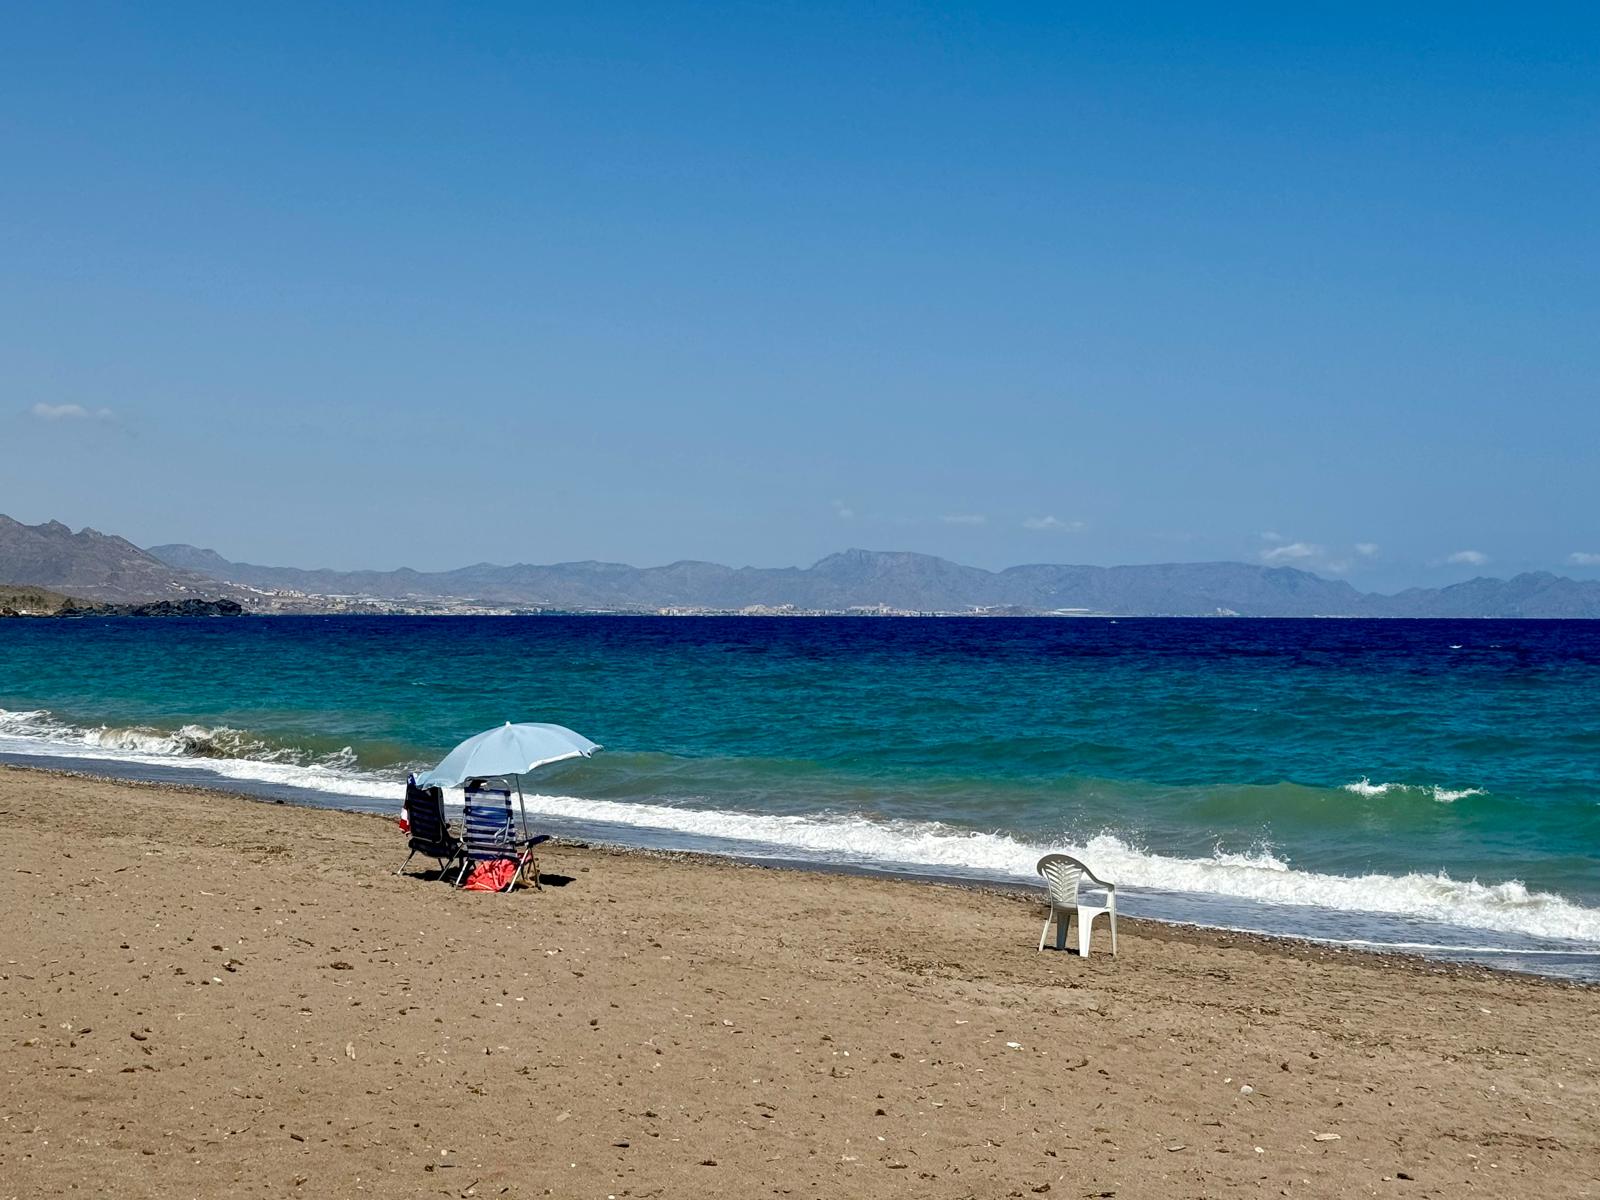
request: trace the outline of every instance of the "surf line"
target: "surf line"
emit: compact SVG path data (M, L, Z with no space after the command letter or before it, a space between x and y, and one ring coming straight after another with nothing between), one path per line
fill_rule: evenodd
M1487 955L1521 956L1586 957L1600 958L1600 948L1576 947L1568 949L1500 947L1442 943L1384 942L1365 939L1342 939L1306 934L1286 933L1232 926L1208 925L1186 921L1162 921L1163 924L1185 925L1193 928L1333 946L1385 950L1428 950Z

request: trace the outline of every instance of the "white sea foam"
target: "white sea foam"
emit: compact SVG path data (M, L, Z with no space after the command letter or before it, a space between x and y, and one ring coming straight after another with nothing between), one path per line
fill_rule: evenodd
M1343 785L1343 790L1366 797L1373 797L1384 794L1396 785L1387 783L1373 784L1367 777L1363 777L1359 780Z
M1083 856L1103 875L1126 887L1230 897L1272 905L1305 906L1441 922L1450 925L1600 945L1600 909L1587 908L1550 893L1532 891L1517 880L1488 884L1436 874L1341 876L1296 868L1267 849L1190 858L1152 853L1110 830L1078 842L1032 843L1005 834L970 831L935 821L881 820L858 814L780 815L538 794L526 797L529 810L569 821L663 831L715 843L735 852L843 864L968 873L992 878L1032 881L1038 856L1057 849ZM399 802L401 789L396 779L352 771L346 762L301 763L230 757L201 757L229 740L218 731L193 726L169 735L152 730L82 729L61 724L44 712L0 712L0 753L113 761L210 772L230 779L312 790L330 797ZM1375 796L1397 787L1363 780L1346 789ZM446 798L459 805L459 791Z
M1470 787L1465 789L1451 790L1436 785L1431 788L1432 796L1437 802L1450 803L1463 798L1487 794L1483 789Z
M43 757L84 759L209 772L226 778L368 799L389 799L397 797L397 786L392 780L353 772L354 752L348 747L317 762L297 762L292 751L272 748L242 732L226 726L211 728L190 724L170 733L143 727L75 727L57 721L44 711L19 712L0 709L0 751ZM235 757L254 752L262 757Z
M1412 793L1430 797L1439 803L1450 803L1464 798L1486 794L1484 789L1473 787L1461 789L1451 789L1438 785L1412 785L1392 782L1372 783L1369 778L1363 777L1356 781L1342 785L1343 790L1369 798L1383 795Z

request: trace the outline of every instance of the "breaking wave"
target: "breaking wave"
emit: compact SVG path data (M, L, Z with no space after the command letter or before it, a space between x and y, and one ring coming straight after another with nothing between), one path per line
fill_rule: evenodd
M356 752L349 745L324 751L277 743L228 726L206 727L189 723L172 732L144 725L81 727L62 722L45 710L15 711L0 709L0 751L50 758L74 758L203 771L231 779L309 790L339 796L386 800L397 794L392 772L382 775L356 770Z
M939 822L882 821L858 815L814 816L756 814L529 794L528 808L562 819L664 829L709 839L755 844L792 856L834 863L899 865L932 871L949 870L1002 879L1034 880L1038 857L1059 850L1080 855L1121 886L1220 895L1267 904L1305 906L1394 915L1517 934L1600 944L1600 910L1583 907L1552 893L1530 891L1520 880L1488 884L1436 874L1342 876L1294 869L1267 849L1241 854L1217 850L1208 858L1183 858L1149 852L1108 831L1078 842L1031 843L1003 834L968 831Z
M1484 789L1474 787L1451 789L1436 785L1414 785L1390 782L1374 783L1364 775L1360 780L1342 785L1344 790L1363 797L1370 798L1388 795L1415 795L1425 797L1441 803L1451 803L1464 798L1487 795Z

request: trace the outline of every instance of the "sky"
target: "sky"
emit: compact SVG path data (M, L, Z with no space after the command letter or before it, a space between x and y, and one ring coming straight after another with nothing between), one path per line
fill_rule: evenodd
M142 545L190 541L237 560L302 566L447 568L480 561L803 564L849 546L922 551L977 565L1235 560L1297 566L1380 590L1536 569L1600 579L1600 9L1575 5L1097 6L1006 4L79 5L11 8L0 59L0 513L118 532Z

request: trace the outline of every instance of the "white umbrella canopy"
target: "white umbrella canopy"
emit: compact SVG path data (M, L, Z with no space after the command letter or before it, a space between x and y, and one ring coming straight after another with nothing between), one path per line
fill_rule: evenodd
M545 723L506 724L477 734L460 743L432 770L418 779L418 786L456 787L469 780L520 776L550 763L578 757L589 757L601 747L579 733L560 725Z

